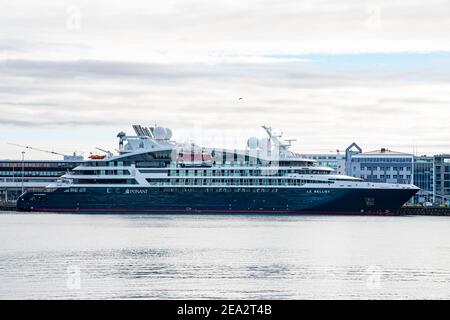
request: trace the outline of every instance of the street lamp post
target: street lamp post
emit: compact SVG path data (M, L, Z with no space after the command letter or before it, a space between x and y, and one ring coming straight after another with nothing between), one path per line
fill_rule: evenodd
M21 191L22 195L24 192L24 161L25 151L22 151L22 176Z

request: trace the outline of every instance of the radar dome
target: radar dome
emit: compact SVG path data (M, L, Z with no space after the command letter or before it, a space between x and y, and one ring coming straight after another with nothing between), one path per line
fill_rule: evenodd
M170 128L166 128L166 134L165 139L170 140L172 137L172 130Z
M256 149L258 146L259 141L258 140L256 137L252 137L247 140L247 146L251 149Z
M154 130L154 135L155 139L160 140L161 140L165 139L166 135L166 129L163 127L156 127Z

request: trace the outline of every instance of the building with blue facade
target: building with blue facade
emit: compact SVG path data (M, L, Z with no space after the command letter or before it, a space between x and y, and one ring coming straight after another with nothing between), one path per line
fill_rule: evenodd
M428 156L415 156L411 154L398 152L383 148L379 150L368 152L362 152L362 149L354 143L346 149L346 174L352 176L362 178L367 181L374 182L381 182L405 184L413 184L422 189L415 195L411 202L417 204L449 204L450 196L450 155Z
M392 151L383 147L382 149L368 152L353 153L347 160L347 170L346 174L352 176L360 178L370 182L379 182L390 183L409 184L413 184L413 176L414 156L411 154Z
M435 203L439 204L443 204L450 205L450 154L443 154L439 155L434 155L434 195Z
M416 204L431 204L435 202L434 195L434 156L424 156L414 156L414 166L413 183L421 189L414 197L413 202Z

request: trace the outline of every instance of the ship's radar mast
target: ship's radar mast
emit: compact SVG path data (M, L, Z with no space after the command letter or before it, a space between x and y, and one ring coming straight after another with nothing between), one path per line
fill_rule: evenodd
M269 139L273 141L276 147L277 147L284 151L288 151L292 144L292 141L296 141L296 139L285 139L286 142L282 142L280 139L282 136L282 132L279 134L274 134L272 130L272 127L266 126L268 125L263 125L262 127L267 133L269 137Z
M126 137L126 133L122 131L117 134L117 138L121 139L119 141L119 152L123 150L123 148L124 138Z

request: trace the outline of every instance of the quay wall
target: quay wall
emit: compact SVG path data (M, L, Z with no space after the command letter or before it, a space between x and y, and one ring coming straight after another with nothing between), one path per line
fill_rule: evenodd
M418 215L437 216L450 216L450 207L411 207L405 206L400 209L400 214L405 215Z

